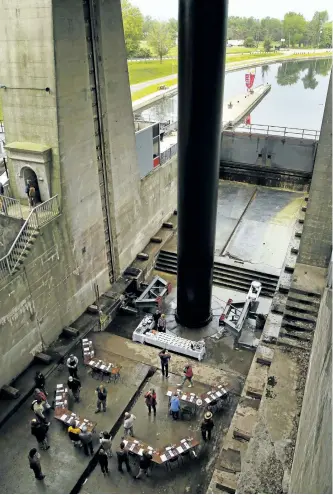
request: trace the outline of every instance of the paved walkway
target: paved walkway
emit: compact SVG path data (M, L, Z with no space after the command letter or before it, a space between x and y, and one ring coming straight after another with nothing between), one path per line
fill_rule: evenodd
M179 76L175 73L168 76L163 77L151 80L136 84L130 86L131 92L132 93L134 93L140 90L155 84L157 85L171 80Z

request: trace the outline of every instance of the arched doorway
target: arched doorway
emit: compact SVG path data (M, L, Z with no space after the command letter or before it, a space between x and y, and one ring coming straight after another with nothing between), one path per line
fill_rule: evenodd
M25 189L28 184L32 184L35 189L36 193L36 202L39 203L41 202L41 197L40 192L37 175L33 169L29 167L24 167L21 171L21 176L23 176Z

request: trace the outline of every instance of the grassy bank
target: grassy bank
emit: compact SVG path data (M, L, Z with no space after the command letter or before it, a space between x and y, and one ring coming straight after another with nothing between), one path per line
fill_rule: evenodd
M142 98L146 96L154 93L158 91L158 85L154 84L144 88L141 90L137 91L133 94L132 95L132 101L135 101ZM176 84L177 84L178 79L177 77L173 79L162 84L164 85L168 88Z
M161 65L160 61L153 60L155 61L133 62L128 62L129 75L130 83L131 85L155 79L162 77L168 76L172 74L177 73L178 67L178 60L164 60Z

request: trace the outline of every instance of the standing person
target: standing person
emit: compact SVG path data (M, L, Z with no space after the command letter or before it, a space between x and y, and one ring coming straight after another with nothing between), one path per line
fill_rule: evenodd
M42 401L41 398L37 398L39 399L36 399L32 402L31 407L35 414L38 421L47 425L48 427L50 424L50 422L48 422L44 415L44 406Z
M48 428L49 428L46 424L38 422L35 418L31 422L31 433L34 437L35 436L40 448L43 450L47 450L51 447L48 445L47 436Z
M45 387L45 376L40 371L36 371L36 373L34 379L36 388L37 388L44 392L45 395L47 395L47 393Z
M97 389L96 388L97 402L97 408L95 412L96 413L102 412L101 411L101 404L103 407L103 412L106 412L107 391L107 390L102 383Z
M106 453L103 448L100 448L99 452L98 453L98 461L101 467L102 472L105 476L109 471L108 470L108 457Z
M28 195L29 203L32 208L35 206L36 202L36 191L34 186L30 182L30 185Z
M71 354L67 360L67 366L70 377L71 376L78 378L77 370L78 366L78 358L72 354Z
M208 435L208 440L211 440L211 434L212 430L214 427L214 423L212 419L212 413L210 412L206 412L204 416L204 419L201 424L201 429L202 437L204 441L207 441L207 437Z
M82 444L81 441L80 437L81 431L80 429L77 425L76 427L76 423L75 419L73 419L70 424L67 431L70 439L74 445L75 446L79 446L80 448Z
M125 463L127 470L128 473L131 473L131 468L129 462L129 455L124 443L125 442L121 442L120 445L120 450L116 452L117 456L118 464L118 470L119 472L123 472L122 466L124 462Z
M171 359L171 355L168 353L166 349L163 349L159 354L160 359L161 363L162 375L168 378L169 364L169 360Z
M175 392L171 399L170 404L170 409L172 416L174 420L178 420L179 419L180 405L180 401L177 392Z
M75 402L79 402L80 400L80 393L81 383L79 379L72 376L70 376L67 383L68 387L72 392Z
M156 329L157 331L158 325L158 321L161 316L161 313L159 309L157 309L153 315L154 323L154 329Z
M110 434L106 431L104 431L104 432L100 434L100 442L101 446L105 451L108 456L108 457L112 457L112 438Z
M94 453L92 439L92 433L88 431L87 426L83 425L82 428L80 435L79 433L79 438L83 446L84 452L86 456L89 456L89 452L92 456Z
M156 416L156 410L157 398L155 390L152 387L145 395L145 402L148 408L148 414L151 415L151 411L153 408L154 416Z
M38 449L35 448L31 449L28 456L29 464L30 468L34 471L35 477L35 478L39 480L44 480L45 476L42 472L40 460L40 454L38 454L37 450Z
M41 399L43 405L44 411L50 409L51 407L47 400L46 394L38 388L36 388L34 392L34 395L35 399Z
M4 188L2 183L0 181L0 196L4 195Z
M188 387L192 388L191 387L193 386L192 381L193 376L193 372L192 368L190 364L189 364L187 365L186 365L183 371L184 373L184 375L182 383L177 384L178 386L182 386L185 384L186 380L189 382Z
M166 321L165 316L166 315L162 314L159 319L158 321L158 325L157 330L164 333L166 332Z
M134 421L136 420L136 416L133 415L128 412L125 412L124 427L124 436L130 436L134 437L134 433L133 429Z
M140 459L139 464L139 472L137 476L134 476L135 479L140 479L144 473L148 478L150 475L150 471L151 465L152 455L147 452L148 451L143 451L143 454Z
M31 182L32 181L28 180L25 187L25 193L27 196L29 204L30 204L29 193L30 186Z

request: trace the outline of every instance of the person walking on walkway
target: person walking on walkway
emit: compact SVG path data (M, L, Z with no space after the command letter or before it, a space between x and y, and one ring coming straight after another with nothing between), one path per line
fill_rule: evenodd
M67 366L70 377L71 376L78 378L78 372L77 374L78 366L78 358L72 354L71 354L67 360Z
M44 415L44 406L41 398L37 398L39 399L36 399L32 402L31 407L34 412L36 416L36 418L39 422L47 425L48 427L50 424L50 422L48 422Z
M158 321L158 325L157 330L160 332L166 333L166 321L165 316L166 315L162 314Z
M36 192L35 188L33 184L30 184L29 190L28 193L29 204L31 207L32 209L36 204Z
M34 379L35 383L35 387L41 390L46 396L47 394L45 387L45 381L46 383L45 376L40 371L36 371L36 373Z
M35 418L31 422L31 434L36 437L39 447L43 450L47 450L51 447L48 444L47 437L47 433L49 428L46 424L38 422Z
M135 479L140 479L144 473L148 477L150 476L152 457L153 456L146 451L143 451L143 453L140 459L139 464L139 472L137 476L134 476Z
M103 412L106 412L107 391L107 390L102 383L97 389L96 388L97 402L97 408L95 412L96 413L102 412L101 411L101 404L103 407Z
M192 388L191 387L193 386L192 381L193 376L193 372L192 368L190 364L189 364L187 365L186 365L183 371L184 373L183 381L180 383L176 385L181 386L183 386L187 380L189 382L188 387Z
M118 471L122 473L123 473L123 464L124 462L128 473L131 473L131 468L129 462L129 456L128 451L125 447L125 446L124 442L120 442L120 450L116 451L118 463Z
M35 478L38 480L42 480L46 477L45 476L42 472L40 460L40 454L38 453L36 448L34 448L30 450L28 457L30 469L34 470Z
M79 379L72 376L70 376L67 383L68 387L72 392L75 402L79 402L80 400L80 395L81 383Z
M79 433L79 438L83 446L84 452L86 456L93 455L94 453L92 439L92 433L88 431L87 426L83 425L82 428L80 435Z
M102 472L104 475L108 474L109 470L108 469L108 457L106 453L103 448L100 448L100 449L98 453L98 461L101 467Z
M172 397L171 396L170 407L170 411L172 416L174 420L178 420L179 419L180 405L180 401L177 393L176 391Z
M166 349L163 349L159 354L160 359L161 363L162 375L166 377L164 378L168 378L169 364L169 360L171 359L171 355L168 353Z
M151 411L153 408L154 416L156 416L156 410L157 398L155 390L152 387L145 395L145 401L148 408L148 415L151 415Z
M40 399L42 402L42 406L43 404L44 411L51 409L51 405L48 403L47 398L45 393L38 388L36 388L34 392L34 395L35 399Z
M133 427L135 419L136 421L136 416L133 415L128 412L125 412L124 427L124 436L130 436L134 437L134 432Z
M112 438L110 434L106 431L105 431L100 434L100 442L101 446L105 451L108 456L108 457L112 457Z
M210 412L206 412L204 416L204 419L201 424L201 431L202 437L204 441L207 441L207 437L208 435L208 440L211 440L211 436L212 430L214 427L214 423L212 419L212 413Z

